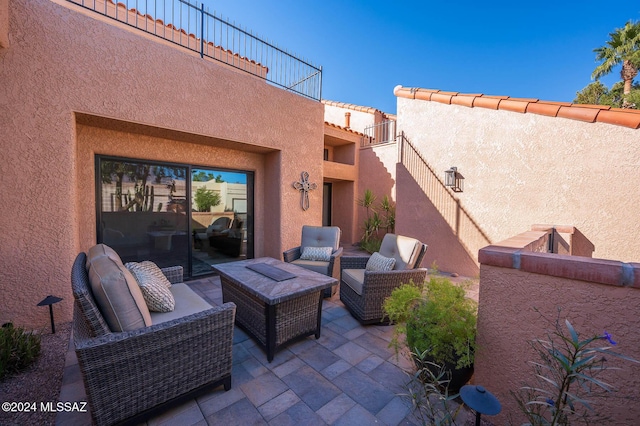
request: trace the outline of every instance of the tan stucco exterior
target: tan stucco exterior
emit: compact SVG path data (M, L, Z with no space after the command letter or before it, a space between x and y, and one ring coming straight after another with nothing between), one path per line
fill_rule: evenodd
M640 300L640 264L575 256L545 253L547 242L543 231L529 231L481 250L477 347L474 382L484 386L498 397L503 407L502 414L489 419L496 424L522 424L524 420L510 392L517 390L526 383L531 386L536 384L531 363L541 361L528 342L537 339L547 339L547 333L553 332L554 321L557 317L567 336L564 320L568 319L583 339L610 333L617 344L615 351L640 361L640 333L635 326L639 312ZM611 368L597 378L619 390L604 400L595 399L591 402L597 413L612 417L608 424L635 424L640 416L640 407L632 402L640 399L640 364L621 361L608 356L608 367L620 367L620 371ZM583 245L585 239L573 238L575 245ZM608 341L597 341L593 346L608 346Z
M302 224L321 224L322 191L311 192L311 208L303 212L300 207L300 194L292 186L304 169L315 181L322 182L323 105L268 85L263 80L198 57L192 53L64 1L34 0L12 0L9 4L9 47L0 49L0 78L4 92L0 100L0 123L4 140L1 158L3 197L8 208L1 217L0 252L6 274L0 285L0 322L11 321L23 326L44 327L48 322L48 311L34 306L49 293L65 298L55 309L57 322L70 320L72 308L69 274L74 255L95 243L94 153L255 171L256 181L255 255L280 257L283 250L298 245Z
M640 225L636 208L640 201L640 174L636 171L640 165L640 133L635 129L599 122L587 122L566 118L466 106L401 97L398 101L398 130L402 130L443 181L445 170L455 165L464 177L464 192L454 195L491 242L503 240L534 223L571 224L583 231L595 246L593 256L628 261L640 259ZM472 275L477 266L468 272L470 261L477 262L477 248L463 256L449 258L457 239L444 231L437 235L425 229L433 223L437 225L442 219L436 212L425 209L420 221L424 228L422 237L430 247L423 264L436 260L442 270ZM397 230L415 229L415 215L398 215ZM404 206L405 199L399 192L398 203Z

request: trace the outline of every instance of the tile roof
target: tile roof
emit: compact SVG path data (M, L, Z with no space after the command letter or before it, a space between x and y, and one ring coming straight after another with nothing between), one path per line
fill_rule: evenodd
M545 101L533 98L513 98L506 96L492 96L481 94L468 94L420 88L406 88L399 85L394 88L394 94L398 97L423 100L469 107L477 107L523 113L530 113L554 117L559 117L588 122L598 122L628 127L634 129L640 128L640 110L614 108L607 106Z
M321 102L326 105L338 107L373 114L380 113L384 118L395 120L397 115L386 113L382 111L372 107L362 106L341 102L332 101L323 99Z
M340 130L355 134L361 136L365 136L364 133L359 132L346 127L340 126L336 124L325 121L325 123L324 121L325 126L329 126Z

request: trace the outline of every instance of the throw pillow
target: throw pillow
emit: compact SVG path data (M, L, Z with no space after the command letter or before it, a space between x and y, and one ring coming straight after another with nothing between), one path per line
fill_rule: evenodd
M304 247L300 258L301 260L322 261L328 262L334 249L331 247Z
M160 284L161 284L167 288L171 288L171 284L162 271L154 262L148 261L141 262L130 262L125 265L132 273L138 281L155 281Z
M161 272L157 266L151 262L146 261L138 263L131 262L125 265L131 272L140 287L144 299L150 311L157 312L172 312L175 308L175 299L170 290L171 285L163 274L163 279L158 279L156 269Z
M388 258L384 256L377 252L374 252L367 262L365 269L367 271L377 271L379 272L392 270L396 262L395 258Z

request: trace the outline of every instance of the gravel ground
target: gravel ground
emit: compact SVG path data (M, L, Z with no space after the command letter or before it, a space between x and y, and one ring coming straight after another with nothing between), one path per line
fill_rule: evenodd
M47 402L57 403L61 387L66 353L68 348L71 328L71 323L56 325L56 334L43 334L41 338L41 354L36 363L18 375L7 378L0 382L0 403L11 402L36 404L36 412L5 412L4 409L0 410L0 425L55 425L56 413L40 411L40 402Z

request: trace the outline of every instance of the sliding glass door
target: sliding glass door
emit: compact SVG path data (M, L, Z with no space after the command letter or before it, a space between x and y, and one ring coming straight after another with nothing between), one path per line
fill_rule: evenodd
M124 262L150 260L162 267L181 265L187 277L211 273L210 264L253 257L253 173L197 168L186 165L162 163L107 157L96 157L97 181L97 240L110 246L118 252Z
M253 177L251 173L217 169L193 168L191 172L191 186L193 193L192 223L193 242L192 259L193 275L209 273L211 264L238 260L253 256L252 198L253 190Z

